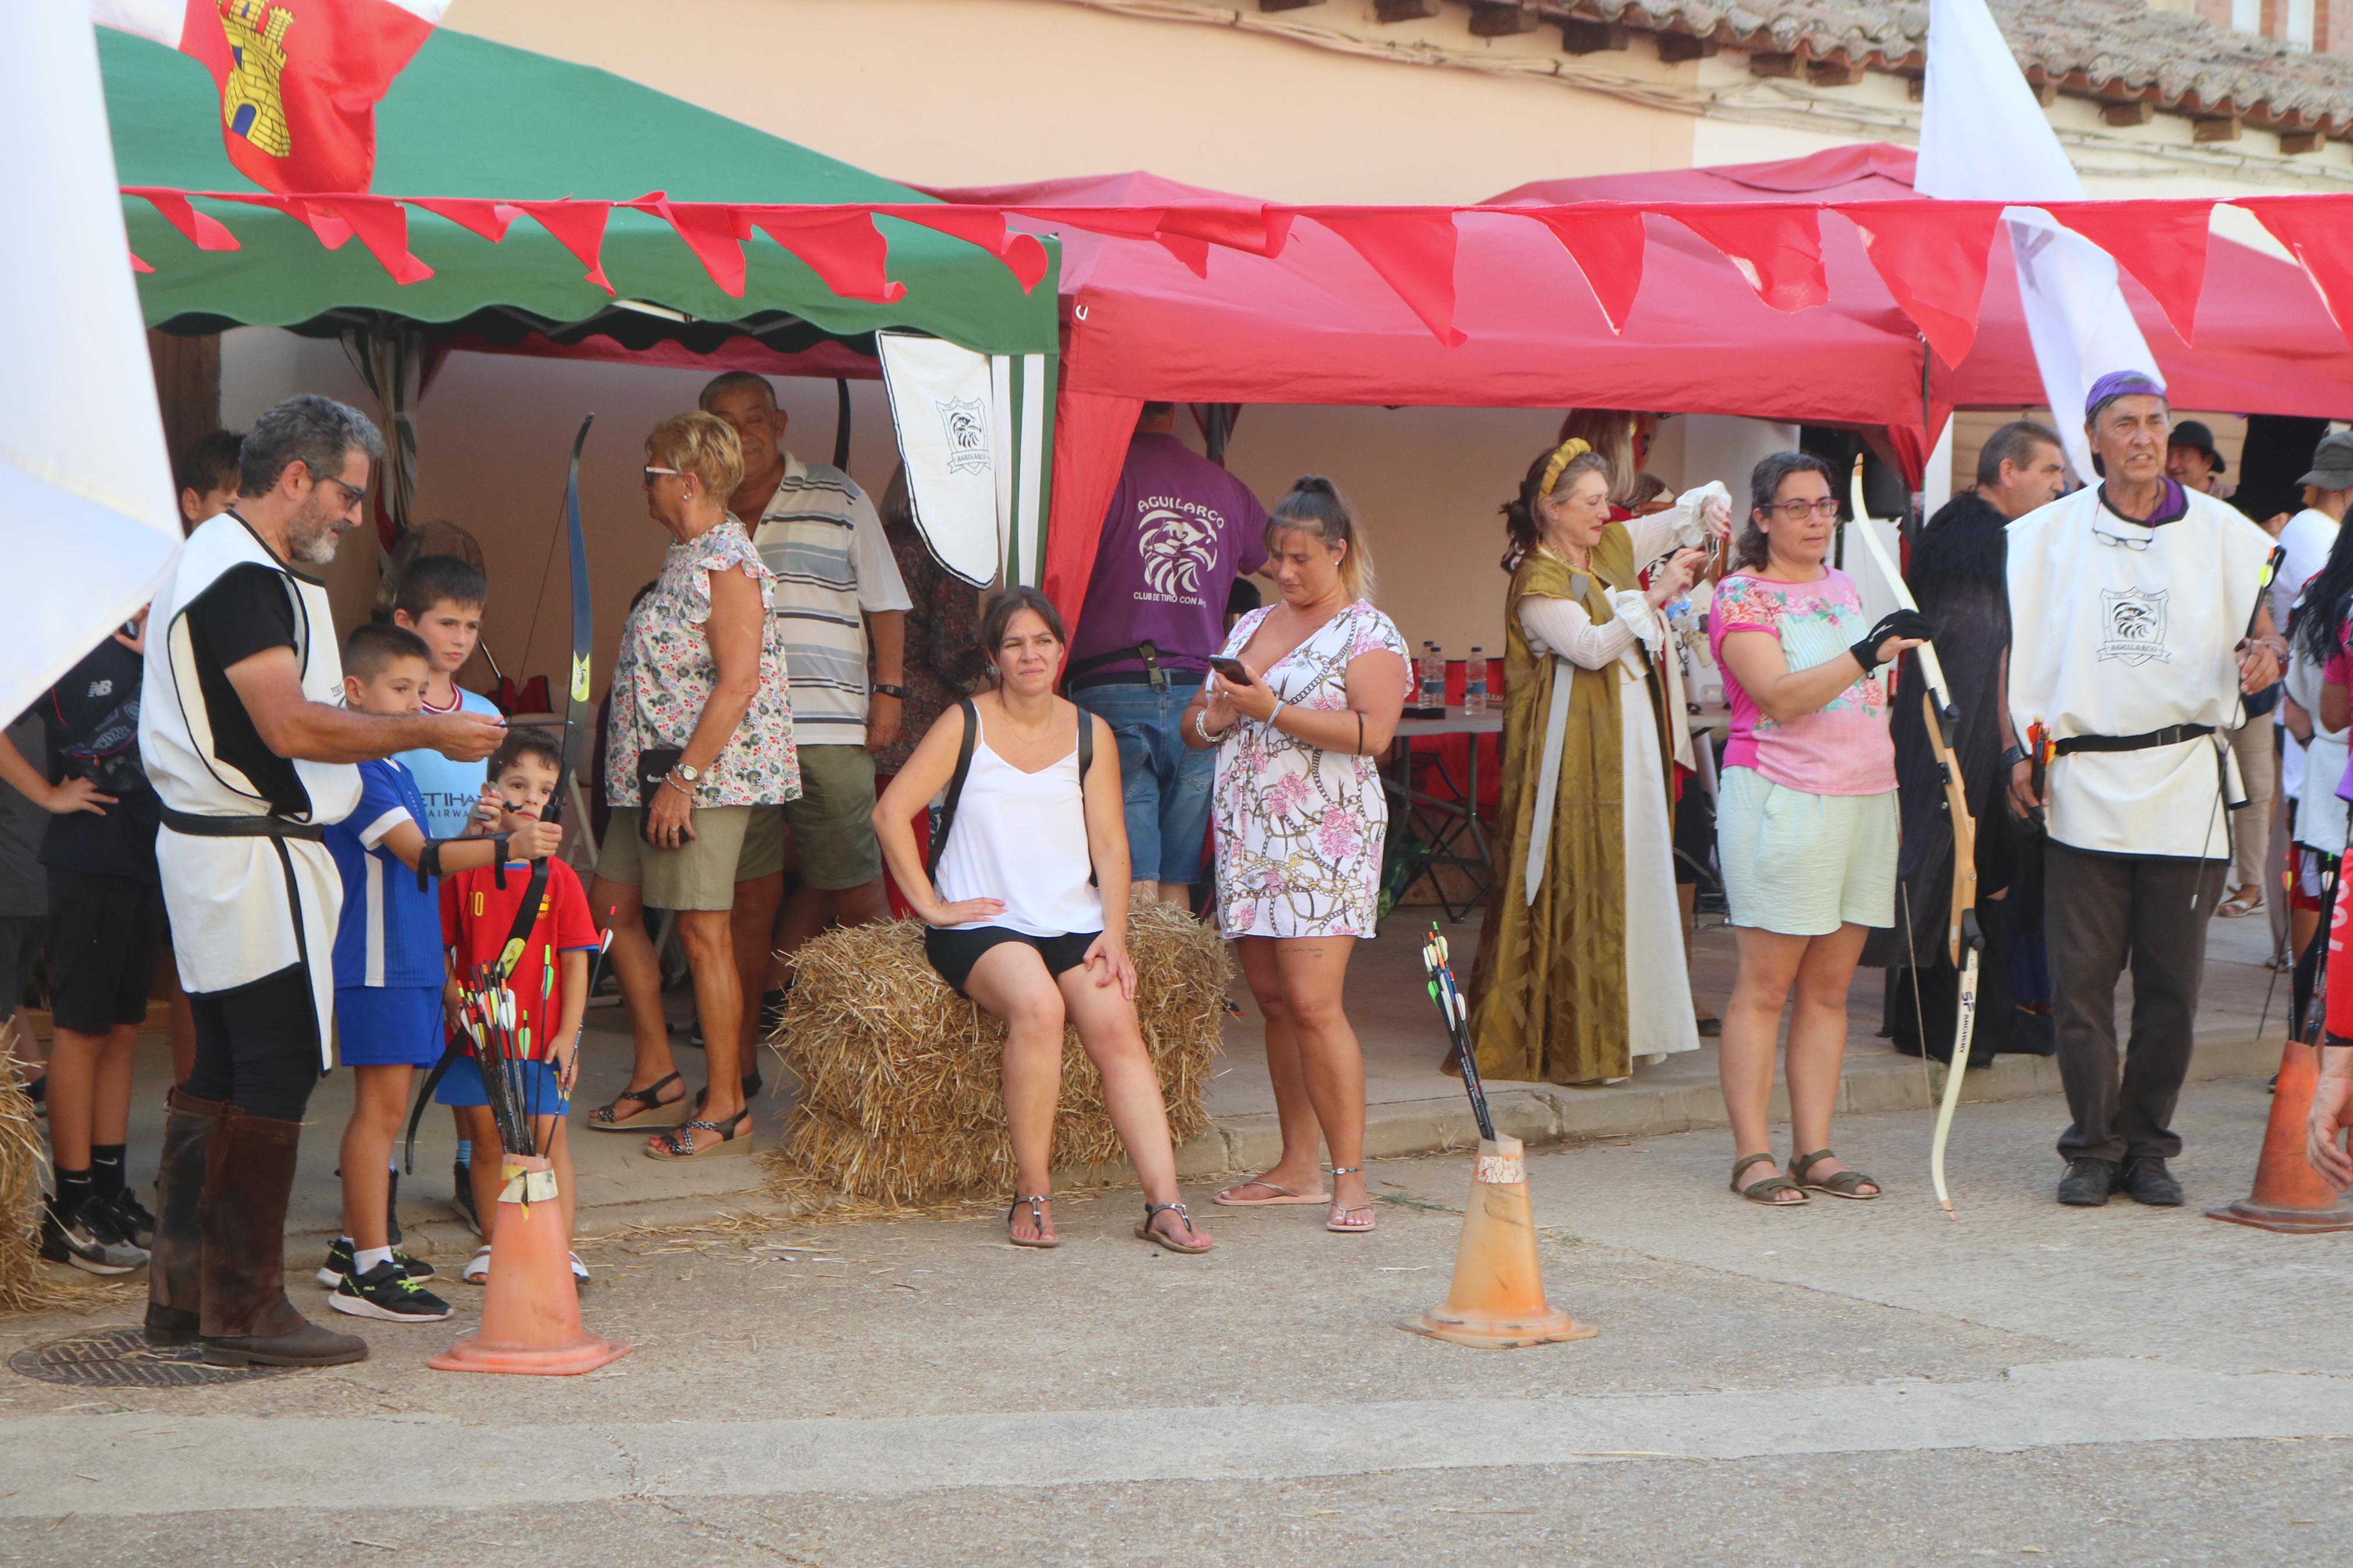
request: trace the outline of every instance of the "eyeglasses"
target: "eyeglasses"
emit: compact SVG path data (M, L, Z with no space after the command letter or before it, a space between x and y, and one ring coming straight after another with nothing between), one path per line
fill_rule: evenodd
M651 488L655 483L658 476L681 477L681 470L665 467L648 466L643 468L643 483L648 488Z
M2137 552L2145 552L2150 548L2153 542L2153 535L2137 537L2111 533L2094 524L2092 529L2094 535L2101 543L2122 548Z
M1834 519L1837 515L1840 502L1833 496L1811 500L1797 499L1778 502L1764 510L1778 514L1792 522L1803 520L1810 511L1819 518Z
M327 476L324 482L334 484L343 491L346 497L345 507L346 511L364 503L366 492L364 489L353 487L337 478Z

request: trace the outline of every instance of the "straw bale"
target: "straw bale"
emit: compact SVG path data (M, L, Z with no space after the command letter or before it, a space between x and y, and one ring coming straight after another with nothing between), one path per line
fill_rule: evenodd
M800 1205L843 1198L894 1206L928 1205L953 1198L1009 1191L1015 1173L1002 1110L998 1068L1005 1026L950 989L924 958L922 925L906 921L830 931L805 945L797 956L797 977L776 1045L803 1086L779 1148L765 1156L774 1189ZM1220 935L1176 907L1154 903L1131 912L1129 947L1138 971L1137 1012L1145 1044L1157 1068L1173 1137L1182 1142L1208 1126L1203 1100L1224 1019L1231 963ZM1124 1156L1103 1104L1100 1077L1069 1030L1051 1162L1056 1170L1112 1164Z
M38 1257L37 1231L43 1191L40 1172L44 1160L35 1111L13 1060L0 1056L0 1316L20 1315L85 1304L91 1292L73 1289L45 1268Z

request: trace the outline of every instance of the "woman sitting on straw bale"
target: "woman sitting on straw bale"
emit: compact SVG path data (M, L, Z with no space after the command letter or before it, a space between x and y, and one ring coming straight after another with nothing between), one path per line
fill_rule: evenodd
M1240 945L1240 964L1264 1019L1268 1063L1282 1130L1282 1153L1274 1167L1215 1196L1226 1207L1330 1205L1324 1228L1336 1234L1366 1234L1377 1223L1364 1175L1365 1079L1361 1049L1345 1012L1343 989L1355 939L1373 937L1388 807L1376 760L1388 746L1401 715L1408 676L1404 644L1392 621L1374 605L1371 560L1349 508L1324 478L1300 479L1267 521L1268 571L1282 592L1282 603L1241 617L1182 729L1188 747L1219 749L1213 804L1221 926ZM1334 1162L1328 1193L1318 1171L1318 1131Z
M1100 1073L1106 1109L1139 1175L1147 1203L1134 1234L1176 1253L1204 1253L1212 1245L1179 1202L1173 1148L1156 1072L1145 1046L1134 1003L1137 974L1126 949L1129 866L1116 745L1106 724L1053 694L1068 648L1063 625L1052 603L1035 588L1017 585L993 597L979 633L997 689L962 701L932 727L879 802L872 819L892 875L926 926L926 955L949 985L1008 1025L1001 1079L1018 1194L1008 1209L1009 1239L1019 1247L1058 1247L1050 1213L1049 1163L1067 1021ZM950 792L928 866L917 852L911 819L945 786Z

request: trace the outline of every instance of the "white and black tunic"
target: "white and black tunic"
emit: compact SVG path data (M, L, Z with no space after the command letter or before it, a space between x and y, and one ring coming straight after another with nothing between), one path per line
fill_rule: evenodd
M174 575L152 605L140 731L142 757L165 809L157 855L182 984L191 994L227 992L300 964L308 969L322 1071L329 1063L332 996L332 952L341 905L341 879L318 830L346 816L357 805L361 783L356 766L286 759L269 751L227 677L227 668L274 647L293 648L308 700L334 705L342 700L342 669L328 600L322 584L295 571L233 511L203 524L186 542ZM203 819L231 819L220 828L199 826Z

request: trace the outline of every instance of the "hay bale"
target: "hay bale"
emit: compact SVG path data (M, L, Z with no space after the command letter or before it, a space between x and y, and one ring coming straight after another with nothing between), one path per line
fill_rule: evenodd
M36 1113L13 1059L0 1055L0 1317L33 1313L81 1303L87 1293L71 1289L46 1268L39 1259L37 1236L43 1189L40 1173L45 1159Z
M775 1045L803 1086L780 1146L763 1157L777 1191L805 1202L828 1198L910 1206L1011 1190L1015 1172L1000 1098L999 1066L1005 1026L948 987L924 957L921 923L904 921L827 932L800 949L791 999ZM1203 1100L1224 1019L1231 962L1220 935L1176 907L1155 904L1131 913L1129 946L1139 974L1136 1005L1144 1039L1158 1071L1173 1137L1180 1143L1208 1126ZM1099 1075L1069 1030L1051 1162L1057 1170L1111 1164L1124 1156L1103 1107Z

